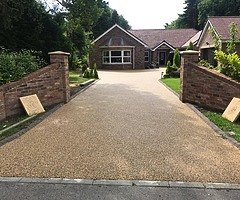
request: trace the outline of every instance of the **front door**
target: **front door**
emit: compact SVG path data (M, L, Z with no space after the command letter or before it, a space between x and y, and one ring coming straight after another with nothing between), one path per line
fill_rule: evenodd
M166 52L159 52L159 65L161 66L166 65Z

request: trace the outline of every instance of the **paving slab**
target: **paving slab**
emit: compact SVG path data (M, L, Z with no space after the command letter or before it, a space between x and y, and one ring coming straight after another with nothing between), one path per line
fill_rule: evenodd
M7 177L55 178L106 180L137 180L160 181L206 182L229 183L240 183L240 153L239 149L227 141L223 139L194 112L186 105L180 102L178 98L157 81L160 77L160 70L143 70L141 71L104 71L98 72L101 79L85 91L78 95L67 104L63 106L32 129L20 137L0 147L0 176Z

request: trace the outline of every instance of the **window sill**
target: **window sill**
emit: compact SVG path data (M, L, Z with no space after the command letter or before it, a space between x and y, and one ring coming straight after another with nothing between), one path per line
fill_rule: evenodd
M104 65L131 65L133 63L101 63Z

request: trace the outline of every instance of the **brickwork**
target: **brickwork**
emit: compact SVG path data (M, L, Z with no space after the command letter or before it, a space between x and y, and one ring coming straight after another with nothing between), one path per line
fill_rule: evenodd
M69 101L70 95L70 91L68 77L68 54L63 52L51 52L50 55L50 60L52 64L46 67L40 69L28 75L21 80L3 85L0 88L0 120L4 119L11 116L20 114L24 112L21 104L19 100L20 97L35 94L36 93L44 107L52 106L63 102L65 103Z
M181 78L181 86L180 99L182 102L195 104L203 107L221 111L225 110L228 105L234 96L240 98L240 83L233 80L213 70L210 70L204 67L199 66L195 63L198 61L198 56L199 56L198 52L183 52L182 55Z
M89 62L90 66L93 66L95 62L98 68L99 69L144 69L145 67L145 56L144 58L146 48L141 44L124 32L117 27L114 28L114 29L109 32L96 42L93 46L90 51ZM105 50L124 50L127 49L132 51L132 64L126 64L128 65L122 64L115 64L111 65L102 63L102 52ZM113 39L111 38L117 38L118 40L120 37L123 41L124 45L121 45L107 46L109 42Z

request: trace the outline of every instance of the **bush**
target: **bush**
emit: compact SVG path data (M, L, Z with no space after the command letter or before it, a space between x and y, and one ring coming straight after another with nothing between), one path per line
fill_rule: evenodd
M194 46L192 42L190 41L189 45L186 50L194 50Z
M199 63L199 65L200 65L207 68L212 69L216 68L215 67L209 63L209 62L205 60L201 60Z
M14 52L4 52L0 53L0 84L4 84L9 82L16 81L22 78L26 75L30 73L39 69L38 58L34 56L29 52L31 51L22 51L18 53Z
M167 63L166 75L164 75L164 78L172 78L170 77L175 78L180 77L180 75L179 68L175 65L171 65L171 63L169 60Z
M240 81L240 57L235 53L231 54L227 54L222 51L215 51L215 58L218 62L218 65L220 72L238 81Z
M93 78L98 79L99 79L98 72L97 71L97 67L95 63L94 66Z
M94 64L94 67L90 69L91 68L88 68L84 71L83 78L93 78L98 79L99 78L98 75L96 64Z
M90 78L90 70L88 68L84 71L83 76L83 78Z
M82 74L84 74L84 73L87 69L87 65L83 65L81 69L82 69Z

